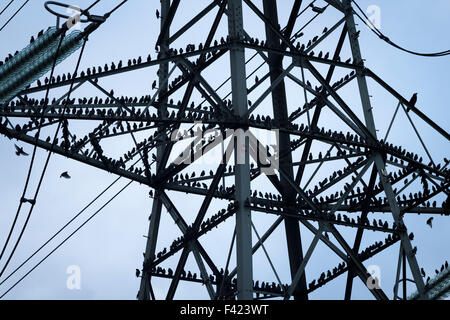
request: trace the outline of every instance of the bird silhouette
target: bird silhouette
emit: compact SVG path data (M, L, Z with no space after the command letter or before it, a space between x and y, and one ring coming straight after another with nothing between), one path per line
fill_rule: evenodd
M30 155L24 151L23 148L24 147L20 147L15 144L16 152L15 152L17 156L22 156L20 155L26 156Z
M414 93L409 102L409 104L407 108L407 112L409 112L411 108L412 105L414 108L417 102L418 97L418 93Z
M324 8L317 7L312 4L311 3L312 11L319 14L320 14L324 12L325 11L326 7L322 7Z
M159 19L160 18L160 14L159 10L156 10L156 18Z
M33 205L35 205L36 201L35 199L27 199L23 197L21 199L22 204L23 203L29 203Z
M137 278L138 277L140 276L140 270L138 269L136 269L136 274L135 272Z
M433 217L431 217L426 221L427 225L429 225L431 229L432 227L432 225Z
M65 172L61 173L60 178L70 179L71 177L66 170Z

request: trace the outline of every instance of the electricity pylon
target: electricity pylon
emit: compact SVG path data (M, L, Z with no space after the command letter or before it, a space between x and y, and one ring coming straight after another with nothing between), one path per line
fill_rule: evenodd
M308 299L308 294L346 274L345 298L350 300L355 277L360 279L376 300L389 297L364 262L396 244L400 246L394 298L398 298L399 283L403 283L406 298L406 280L413 282L419 298L429 298L416 255L417 248L411 244L412 237L403 219L408 214L449 215L449 172L446 165L434 162L419 133L411 122L430 162L390 141L389 134L398 111L415 115L448 141L450 135L366 66L361 52L351 0L326 0L322 8L301 0L292 1L288 22L278 20L279 1L264 0L261 7L251 0L215 0L175 32L172 27L179 15L181 0L161 0L159 37L155 46L157 57L140 58L88 70L71 78L64 76L49 80L48 85L37 85L24 89L1 108L1 134L143 184L151 188L152 206L138 299L156 299L151 278L164 278L170 281L165 299L173 299L181 281L195 283L206 290L211 299L256 299L261 298ZM98 83L100 79L158 65L158 81L154 84L152 94L144 93L143 97L117 97ZM368 77L389 93L398 104L385 136L379 137L367 81ZM201 240L231 219L235 220L230 250L222 252L228 263L222 266L210 256ZM284 225L283 236L286 244L290 275L290 283L282 283L265 245L279 225ZM74 92L81 83L89 83L100 91L105 98L68 99L66 95L52 102L27 97L47 90L75 85ZM319 278L307 280L306 267L320 242L343 261L336 266L323 271ZM163 206L182 233L169 247L157 252ZM106 139L131 134L134 142L120 158L106 155L100 144ZM254 277L253 255L262 249L278 282L269 283ZM309 14L315 19L332 11L340 18L318 35L306 36L310 20L303 17ZM178 192L187 199L193 194L203 199L193 221L186 221L186 213L193 208L176 206L169 192ZM208 14L215 14L206 39L202 44L191 44L189 30ZM213 150L222 147L222 157L214 172L194 174L198 163ZM65 125L57 143L34 138L33 132L40 126L51 126L61 122ZM101 122L91 133L79 139L69 128L71 119ZM222 94L209 83L207 73L211 70L220 71L230 89L230 95ZM277 217L262 235L258 233L254 224L261 212ZM253 134L257 130L277 132L277 143L271 148ZM264 41L252 35L261 31L245 23L244 12L248 12L264 26ZM369 229L386 238L362 249L362 238ZM253 85L249 80L254 74L248 63L256 57L263 60ZM304 253L300 224L313 234L313 239ZM228 201L227 207L211 215L212 202ZM198 273L184 270L191 253L198 268ZM187 141L183 152L175 161L171 160L177 145ZM356 234L351 244L341 229L355 228ZM14 118L29 118L29 123L23 126L12 124ZM318 181L317 174L322 166L328 168L327 177ZM419 181L413 196L405 197L413 181ZM230 258L234 247L237 266L230 271ZM176 266L168 269L164 264L172 257L176 257ZM346 43L350 49L350 59L341 59ZM292 96L300 107L292 111L288 98ZM427 205L430 200L443 197L442 205ZM324 53L319 49L325 44L334 48L332 53ZM340 91L352 91L352 99L344 98ZM137 142L136 133L145 133L145 139ZM222 23L227 26L227 34L220 33ZM288 79L295 89L286 88ZM407 265L412 278L407 279ZM204 102L197 101L200 94Z

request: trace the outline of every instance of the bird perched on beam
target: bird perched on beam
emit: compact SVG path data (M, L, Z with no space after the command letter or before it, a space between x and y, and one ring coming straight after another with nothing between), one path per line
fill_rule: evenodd
M20 147L15 144L16 152L15 152L17 156L22 156L20 155L26 156L30 155L24 151L23 148L24 147Z
M431 229L432 227L432 225L433 217L431 217L427 220L426 224L427 222L427 225L429 225Z
M70 179L71 177L66 170L65 172L61 173L60 178Z
M325 11L326 7L322 7L324 8L317 7L312 4L311 3L312 11L319 14L320 14L324 12Z
M407 108L407 112L409 112L411 108L412 105L414 108L417 102L418 97L418 93L414 93L409 102L409 104Z
M20 201L22 202L20 203L30 203L31 205L35 205L36 201L35 199L27 199L23 197L22 197Z

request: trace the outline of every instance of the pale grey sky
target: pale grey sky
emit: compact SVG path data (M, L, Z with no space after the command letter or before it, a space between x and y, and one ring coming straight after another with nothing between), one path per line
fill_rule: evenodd
M9 299L135 299L140 281L134 275L135 269L141 267L151 205L147 187L134 183L95 218L5 297ZM5 274L7 275L66 222L116 178L112 175L62 157L53 155L37 203L26 232ZM366 65L407 98L415 92L419 93L418 107L445 129L449 128L448 98L450 58L426 58L409 55L386 45L372 33L359 21L361 47ZM159 1L130 0L90 37L81 64L83 70L89 67L140 56L155 55L154 45L160 26L154 15ZM447 0L424 1L414 0L380 1L358 0L363 10L374 4L381 8L381 30L394 41L415 51L441 51L450 48L448 15L450 4ZM0 244L3 245L17 208L31 157L15 157L14 143L1 136L0 141L0 197L2 205L0 211ZM418 246L417 260L430 274L449 257L448 242L449 218L435 216L433 230L425 225L427 216L407 216L406 223L415 234L414 245ZM33 0L0 34L0 58L22 49L39 31L55 24L55 18L44 9L43 0ZM156 68L151 68L100 80L101 85L115 91L116 95L139 96L148 94L156 77ZM377 127L383 137L396 106L396 101L380 87L369 81ZM224 267L235 218L231 218L221 228L209 233L201 244ZM0 295L75 228L129 181L122 179L78 220L73 226L9 280L0 286ZM399 246L395 245L366 263L381 266L381 286L391 297ZM284 284L289 280L283 227L279 227L267 243L267 248ZM440 162L449 155L449 143L417 118L413 118L434 159ZM424 155L423 151L403 113L396 121L391 134L392 142ZM341 261L320 243L306 270L308 282L319 276L323 269L331 268ZM169 194L188 222L192 221L201 203L201 198L173 192ZM346 276L342 276L311 294L311 299L343 299ZM204 0L182 1L173 29L177 29L210 2ZM214 15L210 14L173 46L203 42ZM158 249L169 245L180 233L164 208ZM254 278L271 282L275 279L261 250L254 257ZM331 9L325 17L305 29L306 39L321 33L324 26L330 27L341 17ZM205 72L204 76L215 87L228 77L227 59ZM207 298L205 286L182 284L175 298L196 299ZM245 8L244 13L246 30L252 36L264 38L264 30L259 20ZM81 290L69 290L66 286L67 268L73 264L81 269ZM287 82L288 100L291 112L303 104L303 93L291 82ZM133 142L127 136L105 144L104 149L111 154L121 154ZM38 151L28 193L34 192L47 153ZM341 93L357 114L361 114L360 101L353 86ZM254 212L253 218L260 236L275 218ZM78 52L56 67L56 73L73 72ZM285 25L293 0L281 0L279 4L280 24ZM360 299L372 298L361 282L355 279L354 297ZM154 278L154 289L158 298L163 298L169 282ZM120 1L101 1L92 12L102 15ZM93 86L84 85L73 97L101 95ZM384 235L366 231L362 245L385 239ZM320 125L341 130L331 115L325 113ZM19 7L19 0L0 17L0 25ZM313 236L301 225L305 252ZM320 49L332 51L338 32ZM224 18L218 31L219 37L226 35L227 26ZM94 127L83 123L72 126L81 132ZM355 230L341 229L352 244ZM68 169L72 180L61 180L58 175ZM90 0L79 0L73 3L83 8L91 4ZM321 169L318 179L328 176L332 167ZM213 214L224 204L216 201L208 213ZM175 268L177 254L163 266ZM186 269L196 271L195 263L190 256ZM256 60L248 65L248 74L262 61ZM258 179L251 189L268 187ZM28 207L24 206L18 224L22 225ZM267 98L260 111L272 108ZM63 92L54 89L49 97L57 97ZM350 57L347 42L342 57ZM262 91L258 90L250 98L254 100ZM229 86L218 92L225 96ZM31 146L18 143L30 152ZM307 20L299 19L297 28ZM324 2L317 0L316 5L321 6ZM7 2L1 0L0 9ZM261 7L261 0L254 3ZM313 150L319 152L320 145Z

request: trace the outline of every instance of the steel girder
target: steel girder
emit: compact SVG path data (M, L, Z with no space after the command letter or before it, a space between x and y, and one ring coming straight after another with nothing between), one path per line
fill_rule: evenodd
M71 78L62 75L45 86L37 85L21 91L16 100L0 107L0 133L9 138L18 140L126 178L154 189L153 202L138 299L156 299L152 285L152 276L171 280L165 299L174 299L182 281L203 284L210 299L294 298L307 300L309 294L347 272L345 299L351 299L354 278L358 277L366 284L372 280L363 263L400 241L420 298L426 298L426 290L403 217L418 213L449 215L449 171L446 164L426 163L419 156L378 137L366 77L372 78L398 101L449 141L449 134L372 71L364 67L350 1L327 1L326 10L337 10L344 16L331 27L308 42L301 39L301 32L310 24L300 18L309 10L301 0L294 0L285 29L279 27L276 1L263 1L262 9L252 0L213 0L175 33L172 26L184 1L161 0L160 32L156 45L158 57L96 70L89 70ZM214 129L221 134L227 130L279 130L279 141L275 151L267 152L280 164L276 175L268 175L262 184L264 164L255 158L256 168L250 165L254 152L267 146L259 142L244 140L234 145L230 143L215 172L194 175L196 165L183 162L189 159L199 159L223 143L216 134L211 138ZM117 97L99 84L100 79L155 66L159 67L156 93L137 97ZM207 247L199 241L231 218L235 218L235 228L225 271L207 252ZM283 285L265 245L282 222L285 226L286 257L289 262L290 282ZM62 121L79 121L99 124L89 134L80 138L68 128L60 143L36 138L32 134L40 127L48 129ZM321 242L343 262L308 284L306 268ZM107 98L88 97L68 100L66 94L50 102L35 97L46 89L64 88L74 83L73 91L89 83ZM187 32L212 11L215 15L204 43L196 47L189 43L185 51L173 48L172 44L183 40ZM279 283L261 283L253 277L253 256L262 247ZM163 206L183 234L174 240L170 248L158 251ZM231 58L223 70L229 69L230 95L222 94L210 84L206 71L221 64L226 54ZM169 191L202 196L203 200L191 223L184 218L186 208L181 209L169 195ZM119 158L105 156L99 145L117 137L132 135L134 144ZM356 80L364 117L360 120L353 105L341 97L340 90L346 90ZM243 5L264 25L265 42L253 38L251 27L246 28ZM267 71L253 85L249 85L250 71L246 63L258 56L264 61L254 72L265 66ZM349 132L319 127L326 111L332 112ZM299 88L296 98L304 96L304 106L290 111L288 79ZM332 56L313 53L337 31L341 30ZM181 164L169 161L175 145L182 140L193 140L185 150ZM255 224L262 212L276 218L261 237L256 232ZM366 229L388 236L384 241L374 243L361 250ZM300 224L315 236L304 256ZM341 167L320 182L316 176L320 169L330 164ZM191 252L200 276L184 270ZM348 38L353 59L343 62L340 58ZM210 216L214 201L228 201L227 207ZM343 232L344 228L356 228L356 236L351 246ZM368 288L375 299L388 299L384 290ZM407 197L405 191L420 177L421 187ZM317 144L328 147L326 153L313 156L311 152ZM371 212L392 218L370 222L368 217ZM174 270L163 268L172 256L178 258ZM233 270L227 268L234 247L236 251L236 264ZM448 197L441 205L429 204L438 196ZM273 117L263 108L269 95ZM343 70L351 73L333 83L337 73ZM205 99L200 104L193 102L196 91ZM228 33L220 34L220 23L228 24ZM266 81L271 83L261 94L257 93ZM256 93L258 98L252 105L248 98ZM172 139L177 132L184 132L179 140ZM269 183L276 192L263 191ZM246 60L246 52L255 52L252 58ZM139 142L134 134L147 136ZM228 188L223 182L235 178ZM195 131L186 125L199 124ZM399 170L387 172L386 165ZM27 123L12 123L27 118ZM287 58L293 60L286 69ZM254 229L258 241L251 237ZM179 103L171 101L181 96ZM309 81L319 84L315 88Z

